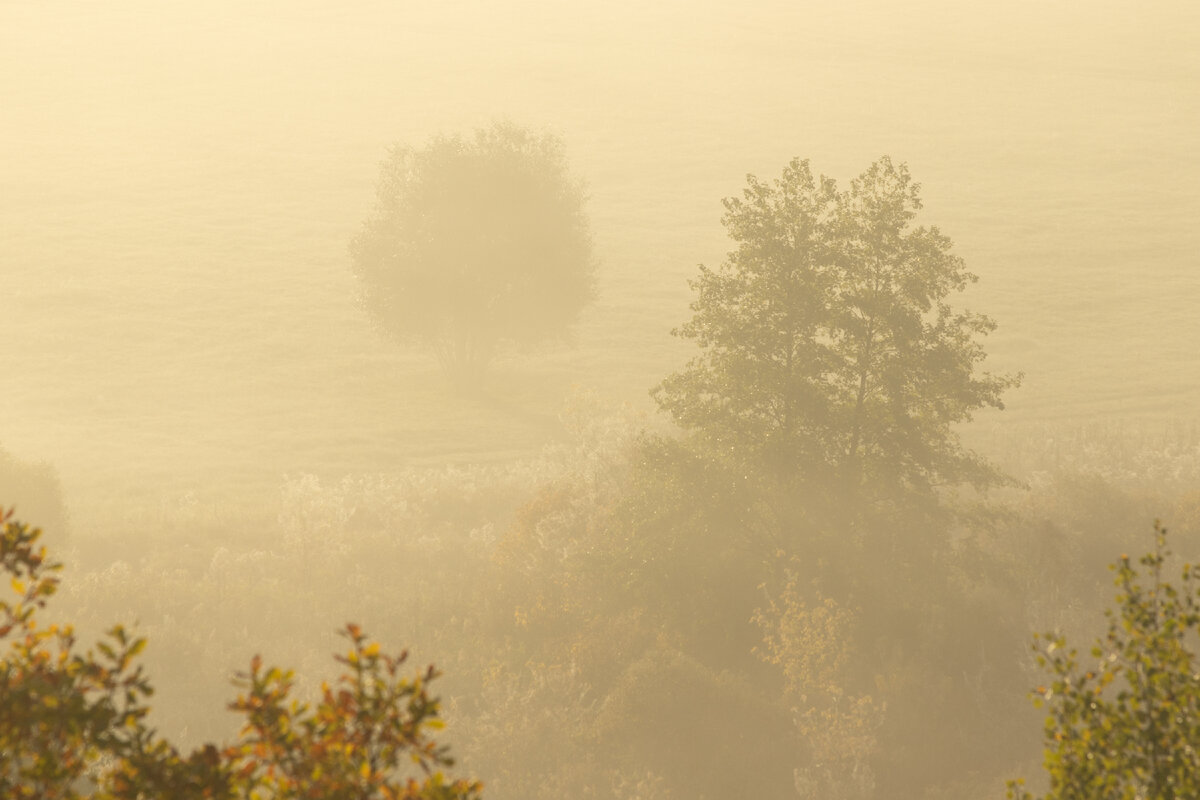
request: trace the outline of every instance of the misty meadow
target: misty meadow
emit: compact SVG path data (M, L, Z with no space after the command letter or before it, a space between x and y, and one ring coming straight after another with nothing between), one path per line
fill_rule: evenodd
M8 329L0 344L0 497L5 591L0 597L0 794L6 797L419 798L1102 798L1195 796L1200 783L1196 557L1200 522L1200 158L1200 14L1189 3L813 5L786 3L357 3L16 2L0 5L0 272Z

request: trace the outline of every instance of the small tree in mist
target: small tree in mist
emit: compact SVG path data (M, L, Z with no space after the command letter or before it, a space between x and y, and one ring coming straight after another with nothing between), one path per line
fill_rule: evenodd
M723 222L737 247L719 269L700 268L692 319L674 333L703 347L703 353L653 391L657 401L683 428L698 432L720 451L762 460L779 474L833 474L852 497L867 483L883 494L964 481L985 483L998 477L980 458L962 448L952 426L982 407L1002 407L1001 394L1019 378L995 376L975 369L986 356L977 339L996 327L987 317L953 309L947 300L976 279L936 227L912 227L920 203L919 189L906 168L884 157L840 191L831 178L813 176L807 161L793 160L773 183L750 176L742 198L726 198Z
M1034 702L1050 709L1045 724L1044 764L1051 785L1043 800L1170 800L1200 797L1200 666L1196 656L1197 634L1200 629L1200 565L1184 564L1178 586L1164 579L1163 571L1169 556L1165 529L1155 524L1155 549L1140 559L1149 583L1125 554L1112 567L1118 589L1116 610L1108 610L1108 633L1083 657L1056 633L1034 638L1038 664L1049 673L1050 683L1035 689ZM1014 800L1034 800L1019 782L1010 783L1008 797Z
M239 738L230 746L206 745L185 756L146 724L153 689L138 660L146 642L117 625L92 650L80 651L71 626L39 624L37 617L58 587L60 566L37 544L42 532L14 520L9 512L0 518L0 571L7 575L16 600L0 600L0 641L9 647L0 657L0 794L3 798L138 800L145 798L231 800L309 798L360 800L455 800L478 797L478 783L448 780L437 770L452 763L444 746L436 745L429 732L441 726L438 703L426 690L437 674L432 667L411 678L401 673L406 655L389 656L352 624L343 631L352 647L339 661L348 668L332 686L324 684L319 699L311 705L292 698L293 673L264 665L257 655L237 683L242 692L230 708L246 717Z
M527 344L562 335L592 297L594 263L582 186L570 176L561 141L552 135L534 133L508 123L498 123L467 136L437 136L422 148L396 146L382 166L375 210L351 245L354 272L360 280L362 304L378 329L400 341L418 341L433 349L452 380L463 389L477 384L501 341Z
M877 733L885 714L886 704L867 694L857 694L846 689L846 673L854 640L852 628L855 615L851 610L816 591L816 602L808 602L796 571L786 569L786 584L776 596L768 596L767 607L756 610L752 620L763 632L763 643L753 651L765 662L778 666L784 677L784 698L791 708L797 737L807 750L807 761L793 770L798 797L814 800L869 800L877 787L872 762L878 748Z

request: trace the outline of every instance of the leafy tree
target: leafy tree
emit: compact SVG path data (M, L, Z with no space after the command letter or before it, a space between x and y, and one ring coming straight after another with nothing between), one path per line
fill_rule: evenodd
M975 371L985 354L977 339L996 327L986 316L954 310L947 300L976 279L936 227L912 227L920 204L919 189L906 167L883 157L840 192L832 178L813 176L808 161L792 160L778 180L768 183L751 176L741 198L726 198L723 223L737 246L719 269L700 268L692 319L673 333L696 342L704 353L653 390L657 402L684 428L696 432L722 452L764 461L780 475L831 474L852 497L868 484L881 494L967 481L986 483L999 477L982 460L963 449L952 427L982 407L1002 407L1001 394L1019 380Z
M562 334L591 298L594 264L581 184L570 176L560 139L536 134L506 122L475 131L474 137L438 136L421 149L396 146L382 166L375 210L351 245L354 271L360 281L362 302L378 329L401 341L417 340L433 348L447 372L461 385L477 381L501 342L532 343Z
M208 744L185 756L146 725L152 688L136 659L147 642L116 625L94 650L80 652L70 626L39 626L36 615L57 590L59 565L37 544L42 532L14 520L10 511L0 519L0 569L10 577L16 601L0 601L0 636L10 647L0 660L0 795L7 798L137 800L145 798L236 800L332 799L337 800L449 800L478 797L478 783L447 780L437 769L452 764L445 750L431 739L428 731L440 727L438 701L427 694L427 684L438 675L432 668L412 678L399 674L406 657L386 655L353 624L344 631L352 647L339 661L349 668L333 688L324 684L319 702L312 706L291 698L293 673L263 666L257 655L238 683L243 692L230 707L247 718L237 742L223 748ZM412 763L423 771L418 779L404 771Z
M1149 578L1149 585L1125 554L1114 564L1117 608L1108 612L1108 632L1085 656L1068 647L1064 637L1053 633L1034 638L1038 664L1050 674L1050 683L1035 689L1035 704L1049 708L1045 726L1044 764L1050 784L1045 800L1165 800L1200 797L1200 669L1194 648L1200 624L1200 565L1184 564L1179 587L1165 580L1162 572L1169 558L1165 529L1155 524L1155 549L1139 560ZM1017 800L1033 800L1019 781L1010 783L1008 797Z
M784 701L791 707L796 734L809 750L807 762L794 770L795 789L801 798L870 800L877 784L871 761L877 751L877 731L885 715L885 704L868 695L847 691L845 674L853 642L854 612L817 592L817 603L807 602L795 570L786 569L787 583L776 597L768 597L768 607L757 609L752 620L763 632L763 644L754 651L763 661L778 666L784 675Z

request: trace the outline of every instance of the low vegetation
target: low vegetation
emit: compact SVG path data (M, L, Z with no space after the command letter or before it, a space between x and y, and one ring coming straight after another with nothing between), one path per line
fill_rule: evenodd
M10 510L0 521L0 563L17 598L0 602L0 641L9 646L0 660L0 793L7 798L35 800L86 798L156 798L230 800L257 798L342 798L360 800L445 800L478 796L479 783L447 780L439 770L454 763L430 735L441 726L438 701L428 693L428 684L439 675L432 667L408 677L402 670L407 654L389 655L352 623L343 632L352 647L337 659L346 669L332 685L323 684L317 700L308 703L294 697L294 673L265 665L257 655L235 683L241 691L229 707L245 718L238 737L229 746L203 745L185 755L146 723L153 687L139 659L147 641L117 624L92 649L80 649L72 625L41 625L40 614L58 589L60 564L50 559L39 541L42 532L14 519Z
M188 503L167 510L141 535L79 544L86 569L68 567L57 598L59 615L95 637L114 619L135 619L150 643L141 658L158 691L146 720L184 752L230 736L236 717L220 711L229 701L228 675L245 670L245 654L259 651L296 666L295 693L318 699L335 628L355 618L385 641L402 641L446 670L438 685L461 768L485 781L488 797L692 797L744 791L770 797L794 796L797 783L864 797L1002 797L1004 777L1037 770L1040 723L1026 696L1043 678L1026 644L1030 630L1054 630L1074 641L1102 631L1106 589L1104 565L1113 553L1139 551L1149 519L1159 513L1173 524L1175 545L1190 549L1196 533L1197 447L1150 449L1155 440L1109 439L1100 433L1012 444L1033 469L1026 487L995 492L984 505L962 497L957 514L937 527L889 516L872 520L870 533L895 545L882 553L813 527L796 549L781 548L776 531L802 522L803 500L769 509L744 476L656 439L639 439L627 420L592 407L574 442L535 461L501 467L442 469L324 482L301 475L288 480L254 526L226 519L218 506ZM1124 468L1119 451L1147 477Z

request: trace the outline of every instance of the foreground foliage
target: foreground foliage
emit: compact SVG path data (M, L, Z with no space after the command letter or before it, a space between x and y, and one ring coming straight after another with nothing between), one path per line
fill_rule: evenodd
M152 687L137 659L147 642L117 625L91 650L80 652L71 626L40 626L36 616L58 589L60 564L50 560L38 542L42 532L15 520L7 512L0 535L0 567L10 578L16 601L0 600L0 637L10 645L0 663L0 796L8 798L178 798L372 800L477 798L480 785L466 781L449 781L439 770L454 763L429 734L441 726L438 703L426 689L438 673L431 667L411 678L400 673L407 655L387 655L353 623L342 632L350 641L349 653L336 659L348 668L333 685L325 684L315 705L293 698L294 673L265 665L257 655L236 682L241 692L230 708L246 717L239 738L229 746L205 745L185 756L146 724ZM416 777L405 770L413 764L420 770Z
M1127 555L1114 564L1117 608L1108 612L1108 633L1083 657L1061 635L1049 634L1035 638L1038 662L1050 675L1052 682L1035 690L1035 704L1048 707L1044 763L1051 785L1043 800L1165 800L1200 797L1200 672L1195 649L1200 623L1200 565L1184 564L1178 587L1162 577L1169 555L1165 528L1155 525L1155 549L1138 560L1149 579L1148 586ZM1033 800L1020 782L1011 783L1008 796L1016 800Z

